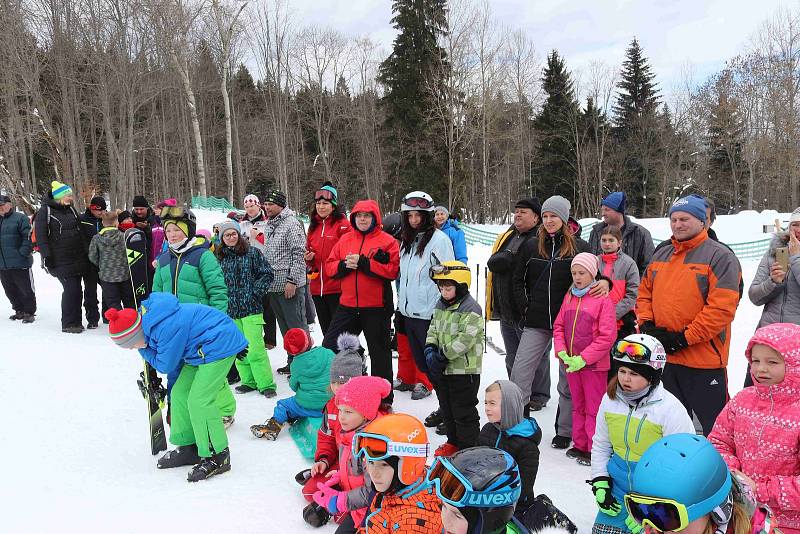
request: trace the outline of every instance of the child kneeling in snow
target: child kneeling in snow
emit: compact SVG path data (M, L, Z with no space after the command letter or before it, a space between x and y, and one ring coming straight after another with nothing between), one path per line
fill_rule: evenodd
M280 399L277 403L272 417L263 424L251 426L251 431L255 437L275 441L286 423L304 417L322 418L322 410L332 395L329 389L329 378L331 362L336 354L324 347L313 347L313 341L308 332L300 328L292 328L287 331L284 337L284 348L291 359L289 385L295 393L292 397Z
M775 514L779 529L786 534L800 534L800 457L797 452L800 438L800 326L794 324L774 323L757 330L747 345L746 356L751 365L751 375L755 384L739 392L725 407L718 417L708 438L722 456L725 462L734 473L743 473L755 483L757 500L770 507Z
M223 386L227 387L226 377L237 355L247 347L247 341L230 318L223 312L202 304L180 304L174 295L156 292L140 305L140 313L133 309L109 309L104 316L110 321L109 333L113 341L124 348L138 349L142 357L161 374L169 374L180 368L180 374L171 389L170 398L171 411L170 442L178 447L158 459L158 468L166 468L195 465L187 477L191 483L231 470L227 437L220 412L215 401L218 393Z
M362 524L370 498L370 491L364 484L364 468L361 462L353 456L352 445L353 436L378 416L382 399L391 392L392 385L384 378L369 376L352 377L346 384L339 388L335 396L338 411L340 430L336 440L339 446L338 469L329 473L328 480L317 484L317 490L313 495L314 502L330 514L341 514L341 523L336 532L340 534L355 532L356 527Z
M358 529L358 533L381 534L394 534L400 532L427 532L438 533L442 531L441 514L441 503L434 490L425 480L426 470L426 458L429 452L429 444L426 429L418 419L406 414L389 414L375 420L354 436L353 451L357 458L363 457L367 463L368 485L377 492L371 502L364 526Z

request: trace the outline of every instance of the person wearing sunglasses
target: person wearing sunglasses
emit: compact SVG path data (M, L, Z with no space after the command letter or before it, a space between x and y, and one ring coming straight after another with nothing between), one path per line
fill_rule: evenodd
M338 307L341 295L341 283L339 279L325 275L324 264L331 251L341 237L352 230L350 222L339 206L337 191L330 182L326 182L315 194L314 202L309 213L309 221L306 251L304 257L308 274L308 285L323 335L326 333Z
M631 490L624 496L624 508L637 526L646 533L716 534L768 534L781 532L768 507L757 503L753 497L753 488L746 479L732 475L719 453L705 437L691 433L666 436L654 443L642 456L632 476Z
M375 492L368 509L363 532L371 534L393 534L399 532L425 532L438 533L442 532L441 503L432 486L426 483L426 458L431 452L425 427L420 421L411 415L395 413L383 416L370 423L353 437L353 457L365 459L367 473L366 486Z
M632 334L614 344L612 349L614 376L609 382L597 413L597 420L591 454L591 488L598 506L598 510L593 529L594 534L622 534L639 531L638 525L625 511L623 502L625 493L630 491L630 480L642 455L655 441L664 436L694 431L693 423L677 398L666 390L660 382L666 359L664 348L657 339L645 334Z
M440 297L437 285L427 276L432 266L455 259L452 243L446 235L434 226L434 204L430 195L421 191L414 191L405 196L401 207L402 223L401 240L400 271L397 312L402 314L407 337L416 366L433 382L427 367L425 352L426 338L435 307ZM430 396L431 390L424 384L418 383L412 392L412 400L418 400ZM442 420L438 420L435 426L441 424Z

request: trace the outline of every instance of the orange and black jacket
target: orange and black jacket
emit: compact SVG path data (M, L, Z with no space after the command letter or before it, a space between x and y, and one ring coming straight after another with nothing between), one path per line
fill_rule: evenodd
M431 486L421 480L396 492L382 493L376 493L371 504L363 526L357 530L359 534L430 533L437 533L442 532L441 514L441 502Z
M684 332L689 347L668 356L668 362L694 368L711 369L723 368L727 366L730 345L731 327L739 300L739 286L742 276L741 267L734 253L723 245L709 238L704 229L700 234L689 240L681 242L672 239L671 244L657 249L641 283L637 303L637 312L640 325L649 321L657 326L673 332Z

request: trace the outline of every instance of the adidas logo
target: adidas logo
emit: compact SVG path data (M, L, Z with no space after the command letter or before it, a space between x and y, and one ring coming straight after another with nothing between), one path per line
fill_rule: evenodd
M718 379L712 379L712 380L709 385L714 386L714 385L718 385L720 383L716 380Z

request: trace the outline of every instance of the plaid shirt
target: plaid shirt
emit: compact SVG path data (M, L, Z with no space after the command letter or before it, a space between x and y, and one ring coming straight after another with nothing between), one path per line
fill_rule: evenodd
M306 237L302 224L296 217L291 209L285 208L274 218L269 220L266 229L265 236L266 258L274 273L274 278L268 292L283 292L287 282L293 282L299 287L306 286L306 277L304 255L306 244Z

